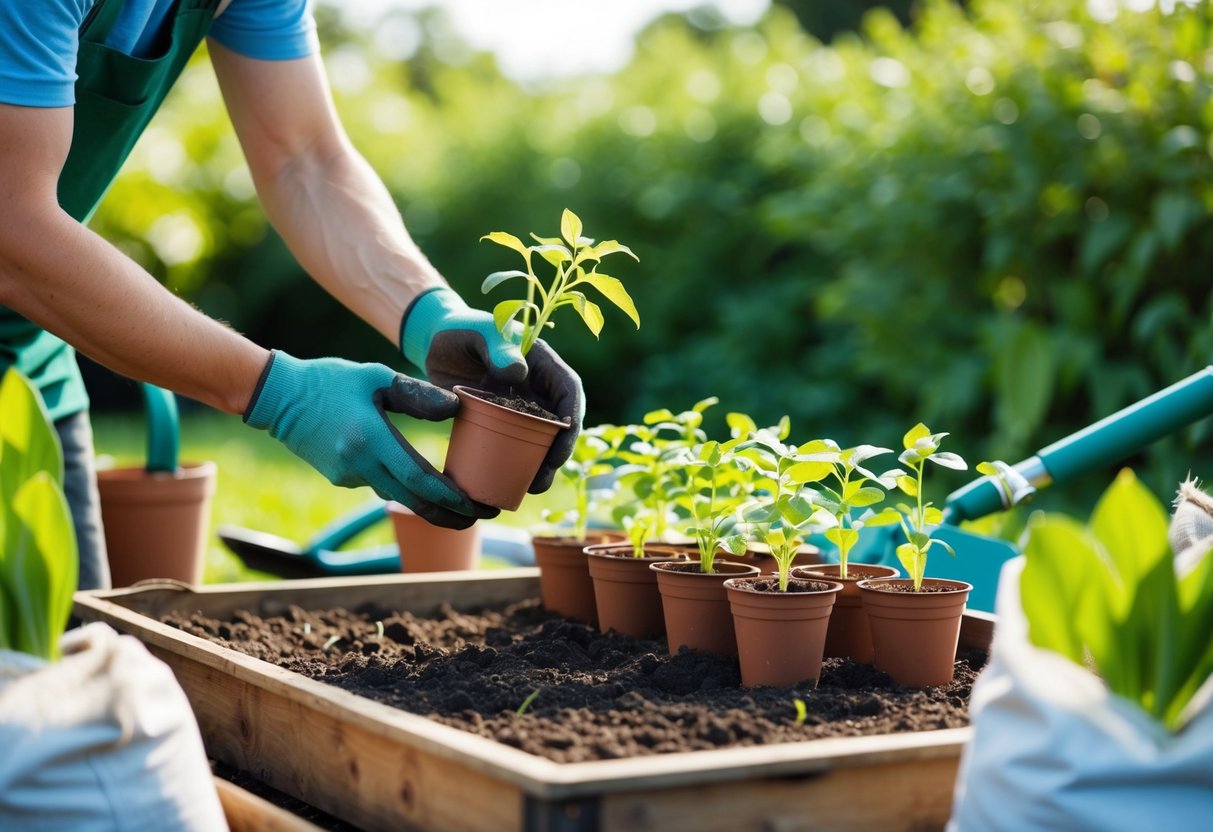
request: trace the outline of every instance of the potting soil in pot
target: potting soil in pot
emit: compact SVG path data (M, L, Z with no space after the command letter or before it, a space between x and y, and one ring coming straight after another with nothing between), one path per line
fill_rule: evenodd
M924 690L902 689L870 666L843 659L826 659L819 685L741 689L737 659L683 652L669 657L665 641L609 635L545 611L534 600L467 613L445 607L431 618L371 609L310 611L292 606L287 615L263 619L243 611L227 622L198 615L171 614L163 621L192 634L352 692L562 763L822 738L943 729L967 725L970 687L986 657L983 651L961 651L951 685ZM796 699L805 704L806 718L798 723Z

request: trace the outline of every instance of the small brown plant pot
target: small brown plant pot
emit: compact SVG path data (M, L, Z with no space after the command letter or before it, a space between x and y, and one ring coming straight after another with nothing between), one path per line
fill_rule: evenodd
M173 579L194 585L202 583L211 500L215 490L217 468L214 462L186 463L175 472L150 472L142 468L99 470L97 476L104 530L113 587L124 587L146 579Z
M856 662L871 663L873 659L872 637L867 614L864 609L858 584L859 580L882 578L896 578L900 574L896 568L887 566L849 563L848 575L845 579L839 576L841 567L837 564L822 564L792 568L792 576L810 579L823 579L842 583L842 591L837 595L831 615L824 651L824 657L850 658Z
M443 472L473 499L506 510L514 510L518 508L559 431L569 428L568 424L519 412L483 399L464 386L454 386L454 391L461 401L461 407L454 419Z
M724 584L727 579L757 575L758 568L750 565L722 562L718 557L712 573L702 573L698 562L680 563L667 562L651 564L649 568L655 571L661 596L670 655L676 655L683 645L696 652L709 652L725 655L738 655L732 614Z
M923 591L915 592L909 579L877 579L860 581L858 585L872 632L875 667L888 675L901 685L920 688L947 684L952 680L961 621L972 585L962 581L926 578L922 584Z
M402 504L390 500L386 505L400 553L401 571L407 573L413 573L460 570L470 570L478 568L481 554L481 534L479 525L459 530L433 525Z
M759 576L747 578L733 578L724 582L733 618L743 687L786 686L808 681L815 687L820 674L827 631L836 596L843 589L841 584L817 580L795 579L789 581L788 591L779 591L778 578Z
M562 616L580 621L594 627L598 626L597 604L585 550L587 546L611 542L613 533L606 532L581 538L549 536L533 536L532 541L536 564L540 571L539 577L542 607Z
M645 545L643 557L635 557L630 543L609 543L586 547L585 552L595 595L599 630L605 633L611 631L640 638L658 638L665 635L665 623L661 597L657 584L657 574L649 568L649 564L666 561L686 561L686 555L669 548L658 545Z

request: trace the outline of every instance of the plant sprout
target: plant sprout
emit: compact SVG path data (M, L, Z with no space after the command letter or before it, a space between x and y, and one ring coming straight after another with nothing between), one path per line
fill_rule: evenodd
M807 708L805 702L799 698L793 698L793 704L795 709L796 715L794 722L795 725L799 726L804 724L807 718Z
M688 478L688 488L676 501L690 513L692 526L688 530L695 540L699 554L701 573L713 574L716 553L721 548L735 555L745 554L746 536L735 531L738 516L750 497L747 487L751 480L752 461L734 452L742 440L734 439L727 442L708 441L685 453L684 465Z
M961 457L953 453L939 451L940 443L947 433L932 433L923 423L919 423L903 436L904 449L899 458L900 462L910 468L912 475L901 474L896 480L898 488L905 494L915 500L914 505L898 504L897 511L907 541L896 548L897 557L913 582L914 591L921 591L928 553L936 542L954 557L956 552L946 542L931 537L931 531L943 521L942 511L929 502L924 502L923 487L925 468L928 461L953 470L965 470L968 466Z
M608 424L603 424L586 429L579 435L572 454L559 471L572 484L574 491L574 504L572 508L558 515L545 510L543 514L545 521L571 521L573 538L581 540L586 539L589 518L596 496L604 496L614 490L614 482L602 489L590 489L590 483L595 478L612 474L614 470L611 460L616 456L622 443L627 437L627 428Z
M537 688L529 694L515 711L515 718L519 718L525 713L538 697L542 689L543 688Z
M808 532L817 509L814 503L815 493L807 484L825 477L829 470L827 464L814 467L801 461L797 448L784 442L790 434L790 421L785 415L776 426L760 429L750 416L740 413L729 413L727 419L733 438L742 440L736 452L754 463L751 490L756 496L754 506L745 512L745 520L758 528L758 534L768 547L777 567L779 591L787 592L791 566Z
M657 541L667 540L669 524L677 498L686 492L685 458L688 450L707 439L701 427L705 412L719 401L716 397L710 397L697 402L691 409L676 414L665 408L645 413L642 424L628 426L627 433L635 439L618 451L618 457L624 464L616 470L620 485L631 490L635 499L620 506L615 512L616 520L631 530L638 522L646 525L645 537ZM624 521L629 517L634 519L629 523Z
M868 460L884 454L891 453L890 449L867 445L843 449L831 439L818 439L800 446L797 451L800 462L789 470L789 477L804 482L817 482L831 476L836 487L817 486L816 503L829 518L829 526L824 533L825 538L837 547L839 555L839 577L846 578L849 553L859 537L860 530L866 525L883 525L898 521L897 513L873 514L871 508L885 499L887 489L892 489L904 472L896 468L878 475L864 466Z
M626 246L613 239L598 243L582 235L583 223L572 211L565 209L561 215L560 237L540 237L531 233L536 245L527 246L518 237L503 231L492 232L481 238L518 252L524 258L526 269L494 272L483 281L481 291L486 294L502 283L515 278L523 278L526 284L526 298L503 300L496 305L493 313L496 326L508 339L518 338L522 354L526 355L545 327L555 326L550 317L561 306L573 306L596 339L605 321L601 308L585 296L583 288L590 286L629 316L639 329L640 321L635 304L619 279L598 271L599 262L609 255L622 252L637 260L636 255ZM536 254L556 270L547 285L535 274L533 258Z

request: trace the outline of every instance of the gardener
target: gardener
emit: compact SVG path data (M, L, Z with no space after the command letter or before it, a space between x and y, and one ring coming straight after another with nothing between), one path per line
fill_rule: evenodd
M80 543L82 589L109 585L92 460L88 401L75 360L74 348L122 375L160 385L243 418L250 426L267 430L338 486L370 485L381 497L402 502L438 525L462 528L497 511L473 501L422 458L387 420L383 408L435 421L451 417L457 408L452 385L526 386L546 408L571 421L530 488L545 491L573 446L583 410L581 383L569 367L541 342L523 359L517 347L500 336L489 314L469 309L412 242L385 187L351 145L333 109L318 51L309 0L52 0L36 3L0 1L0 371L15 365L36 383L64 443L68 494ZM405 358L425 371L436 387L380 366L328 358L305 360L265 349L179 300L130 259L83 225L192 52L208 33L211 62L267 216L304 269L334 297L399 346Z

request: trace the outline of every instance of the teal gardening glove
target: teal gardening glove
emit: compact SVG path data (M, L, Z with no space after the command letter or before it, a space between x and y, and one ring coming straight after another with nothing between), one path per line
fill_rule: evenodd
M502 394L517 393L533 400L571 426L560 431L529 489L530 493L541 493L550 488L556 473L571 454L577 440L584 414L584 394L579 377L543 340L536 341L524 359L517 343L507 339L499 332L490 313L470 308L452 289L441 287L424 292L415 299L403 316L400 344L404 356L424 372L432 383L446 389L462 385Z
M368 485L385 499L399 501L433 524L453 528L467 528L478 519L495 516L499 511L473 501L412 448L386 416L386 410L438 422L452 417L460 406L456 395L378 364L359 364L336 358L300 360L280 351L273 351L243 418L252 427L264 429L335 484L350 487Z

